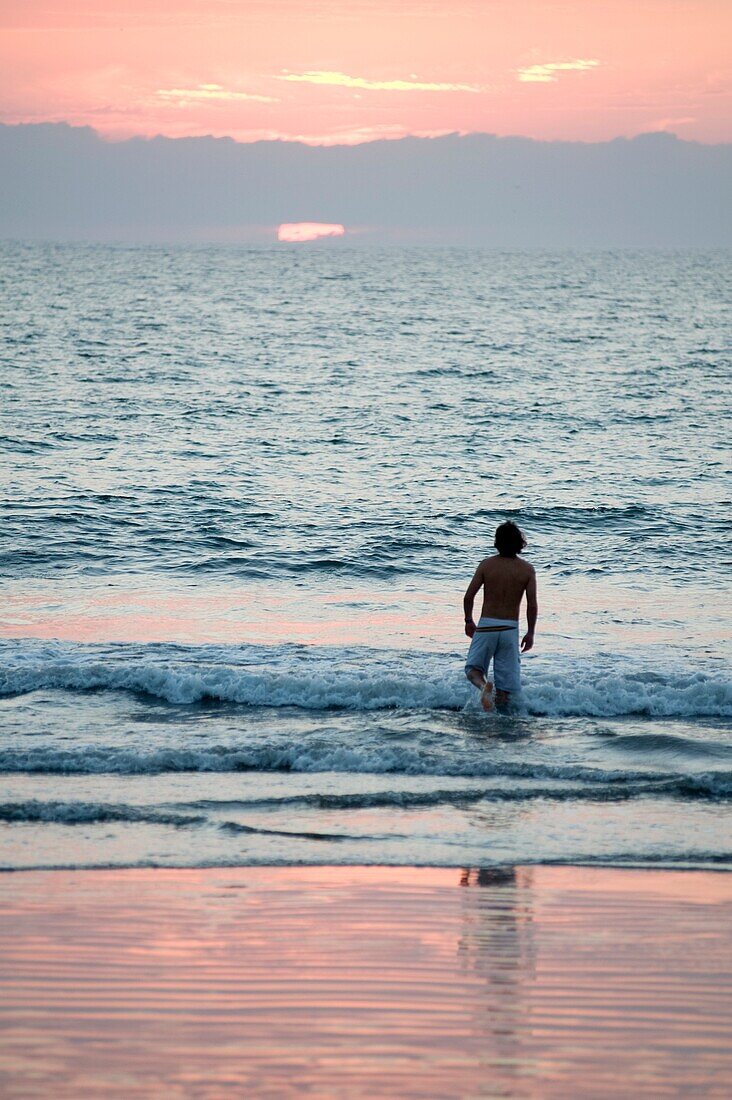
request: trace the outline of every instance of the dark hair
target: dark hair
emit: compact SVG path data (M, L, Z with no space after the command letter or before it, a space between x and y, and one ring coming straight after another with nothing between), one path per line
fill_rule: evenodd
M524 549L527 544L525 537L517 525L511 521L507 521L497 527L495 534L494 544L500 556L505 556L514 557Z

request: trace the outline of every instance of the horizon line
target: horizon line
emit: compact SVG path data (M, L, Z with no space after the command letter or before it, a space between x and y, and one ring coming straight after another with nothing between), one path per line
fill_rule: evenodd
M0 119L0 127L4 129L39 129L45 127L56 127L74 131L89 131L105 145L118 145L134 141L143 142L166 141L175 142L207 140L225 142L243 146L267 144L301 145L307 148L352 148L363 145L396 143L404 141L435 141L451 138L467 139L477 137L488 138L498 141L524 141L539 145L566 145L585 146L608 145L617 142L629 142L650 138L661 138L685 144L712 148L732 145L732 137L726 141L709 142L681 136L673 130L662 129L641 131L635 134L619 134L611 138L594 140L555 138L539 138L519 133L501 134L492 131L474 130L448 130L437 132L417 132L394 135L376 134L372 136L363 136L356 140L315 139L300 135L292 136L283 135L246 139L223 134L219 135L208 132L184 135L171 135L163 133L115 135L106 133L87 123L74 123L64 119L10 122Z

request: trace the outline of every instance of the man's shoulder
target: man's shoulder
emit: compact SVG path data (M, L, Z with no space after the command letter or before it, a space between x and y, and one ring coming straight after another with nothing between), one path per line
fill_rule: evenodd
M527 585L534 579L536 570L530 562L520 559L522 569L520 575L522 578L524 583Z

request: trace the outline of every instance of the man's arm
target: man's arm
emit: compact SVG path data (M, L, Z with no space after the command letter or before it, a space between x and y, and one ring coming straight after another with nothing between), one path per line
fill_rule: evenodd
M475 632L476 628L473 618L473 607L475 596L484 583L483 570L483 563L481 563L476 570L474 575L465 593L463 604L464 604L465 632L468 637L472 638Z
M528 630L521 643L521 652L527 652L532 649L534 642L534 635L538 612L537 585L536 574L532 566L531 576L526 588L527 610L527 618Z

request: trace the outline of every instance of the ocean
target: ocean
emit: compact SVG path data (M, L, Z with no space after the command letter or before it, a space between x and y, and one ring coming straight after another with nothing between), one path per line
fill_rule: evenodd
M286 246L266 249L26 244L0 244L1 419L4 483L0 547L0 868L382 864L470 867L574 863L624 866L729 867L731 857L732 689L728 646L729 408L723 400L729 374L731 265L729 252L546 252ZM495 526L507 518L520 523L538 576L540 612L535 649L523 659L524 694L507 713L484 714L464 676L462 595L477 563L491 551Z

